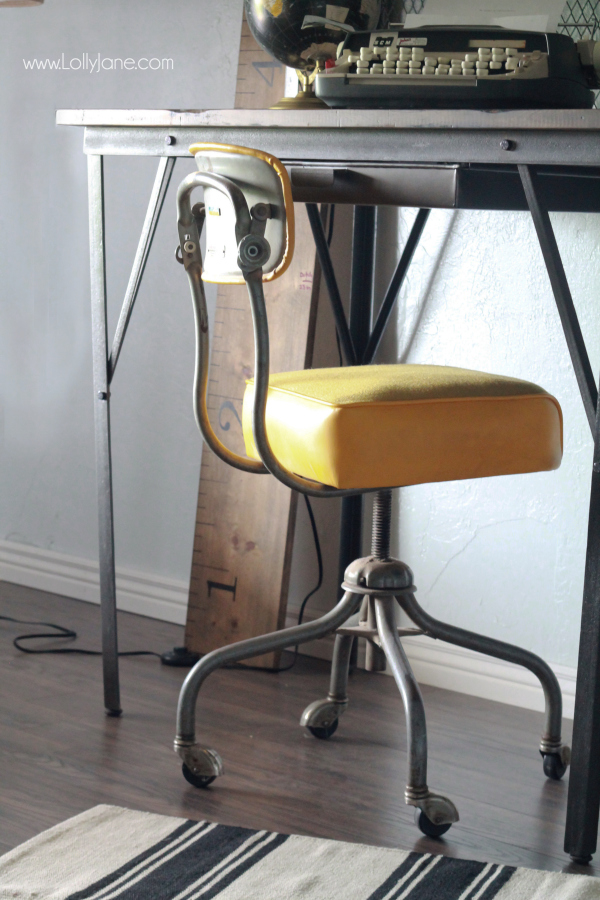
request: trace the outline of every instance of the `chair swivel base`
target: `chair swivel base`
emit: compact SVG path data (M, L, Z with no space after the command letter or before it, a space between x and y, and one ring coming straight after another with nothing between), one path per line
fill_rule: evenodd
M198 661L187 677L181 692L175 749L183 763L182 770L187 782L198 788L205 788L223 773L223 764L217 752L198 743L195 736L195 705L201 685L211 672L224 665L336 633L329 694L325 699L313 702L304 711L300 724L318 738L326 739L332 736L348 704L347 687L352 646L356 636L364 637L384 653L403 700L407 726L408 775L405 793L405 802L415 808L415 823L427 836L440 837L460 818L451 799L429 790L427 783L427 735L423 699L400 640L405 634L422 634L524 666L534 673L542 685L546 699L546 722L539 749L543 757L545 774L554 780L562 777L570 760L570 751L561 740L562 698L556 676L543 660L528 651L441 622L428 615L415 600L415 589L411 569L400 561L387 558L381 553L353 562L345 571L344 596L334 609L317 620L257 638L252 638L207 654ZM397 603L417 628L398 628L396 620Z
M557 780L563 776L570 761L570 749L562 743L560 733L562 706L560 690L554 674L542 660L527 651L438 622L426 614L416 602L411 569L400 561L373 556L354 561L345 572L344 590L360 591L364 597L363 607L357 622L348 623L337 630L332 664L330 690L326 699L314 701L306 708L299 723L316 737L327 738L336 731L339 719L348 707L347 687L350 652L355 637L362 637L382 649L400 690L406 713L409 766L409 781L405 793L406 803L416 807L415 822L422 832L433 837L440 837L458 818L458 812L450 799L430 792L426 785L427 741L424 708L420 691L400 642L400 636L424 634L524 665L538 676L547 699L546 725L539 749L543 759L543 769L547 777ZM400 628L396 625L395 600L415 624L417 628Z

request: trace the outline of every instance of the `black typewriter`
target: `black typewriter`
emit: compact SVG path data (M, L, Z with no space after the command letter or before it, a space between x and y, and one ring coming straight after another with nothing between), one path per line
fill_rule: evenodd
M500 27L460 27L438 26L382 31L350 33L338 48L337 59L326 62L327 68L315 77L315 94L331 107L378 108L439 108L504 109L527 108L591 108L594 104L594 89L599 86L600 42L581 41L576 44L569 36L559 34L511 30Z

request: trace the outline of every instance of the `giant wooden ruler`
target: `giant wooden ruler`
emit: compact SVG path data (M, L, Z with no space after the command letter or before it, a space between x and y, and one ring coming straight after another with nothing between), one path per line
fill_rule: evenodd
M185 641L187 649L202 654L232 642L276 630L284 626L297 502L297 495L270 476L245 473L226 465L204 446L203 450ZM246 286L219 286L213 335L208 405L215 430L223 442L239 453L244 453L241 416L245 379L254 373L252 326ZM311 362L320 274L316 264L314 242L303 204L296 204L296 250L291 266L282 277L264 287L269 318L272 371L302 369ZM285 68L257 47L244 18L242 29L235 108L269 108L284 94ZM277 666L278 653L252 659L251 665Z

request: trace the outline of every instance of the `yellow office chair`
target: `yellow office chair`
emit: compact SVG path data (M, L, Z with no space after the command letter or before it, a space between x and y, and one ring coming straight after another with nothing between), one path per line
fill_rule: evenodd
M253 149L200 143L191 148L200 169L181 182L177 197L180 252L192 288L198 352L194 394L196 419L206 442L221 459L245 471L273 475L291 488L317 498L375 492L371 556L355 560L345 571L344 596L334 609L316 621L240 642L207 654L192 668L180 692L175 745L187 781L203 788L224 771L219 754L195 741L195 704L201 684L211 672L222 665L307 642L337 631L328 696L307 706L300 723L319 738L331 737L346 706L349 661L353 638L360 636L383 651L399 688L406 713L408 753L407 804L414 806L417 825L426 834L439 837L459 818L452 800L428 790L426 722L421 694L400 641L402 633L424 634L527 667L539 678L545 693L546 719L540 747L545 775L556 780L564 775L571 753L561 740L562 697L556 677L546 663L528 651L439 622L418 606L411 568L389 556L392 486L548 470L559 467L562 454L562 418L559 403L539 386L521 380L457 368L428 365L380 365L269 374L269 338L262 283L280 276L292 259L294 239L292 195L286 170L277 159ZM243 405L243 427L247 457L233 453L221 443L211 427L206 407L209 355L208 320L202 281L246 284L252 313L255 343L255 378L248 382ZM396 603L417 626L415 630L396 627ZM207 250L203 268L200 252L200 233L206 222ZM191 196L196 187L204 187L204 204L191 205Z

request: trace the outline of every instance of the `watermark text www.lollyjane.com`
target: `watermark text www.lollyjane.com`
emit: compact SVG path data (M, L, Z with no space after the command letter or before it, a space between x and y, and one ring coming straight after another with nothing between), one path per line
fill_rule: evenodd
M119 58L103 57L100 53L96 54L84 53L69 59L63 52L59 58L33 59L27 60L23 58L23 63L26 70L71 71L86 71L93 75L106 71L161 71L173 70L174 63L172 58L142 57L137 59L131 58Z

